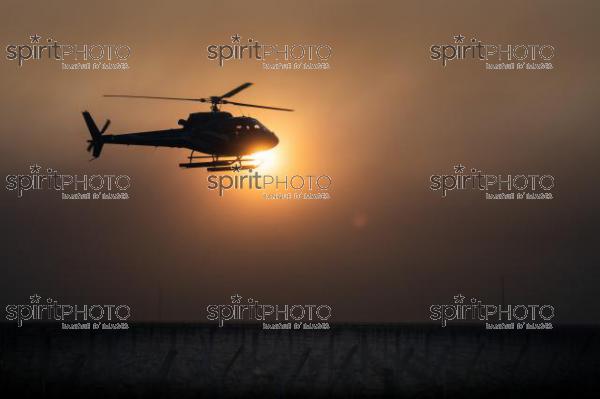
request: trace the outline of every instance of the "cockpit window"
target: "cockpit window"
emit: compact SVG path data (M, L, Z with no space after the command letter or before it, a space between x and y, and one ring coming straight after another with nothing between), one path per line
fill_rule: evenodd
M257 120L252 118L240 118L234 122L232 121L231 129L235 128L236 135L237 134L243 131L268 131L268 129Z

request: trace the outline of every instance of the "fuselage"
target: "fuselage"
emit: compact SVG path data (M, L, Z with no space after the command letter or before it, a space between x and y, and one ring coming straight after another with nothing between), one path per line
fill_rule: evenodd
M244 117L234 117L225 112L217 114L227 114L220 117L203 117L205 113L191 114L187 121L185 120L179 121L183 128L102 136L102 141L106 144L114 144L160 146L186 148L211 155L222 156L243 156L270 149L276 146L279 141L276 135L254 118ZM199 115L203 118L194 117Z

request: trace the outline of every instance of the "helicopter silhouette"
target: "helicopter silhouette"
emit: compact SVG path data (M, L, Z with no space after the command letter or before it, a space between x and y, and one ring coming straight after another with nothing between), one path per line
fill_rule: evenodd
M107 97L192 101L211 104L211 112L190 113L187 119L177 121L182 128L111 135L103 135L111 123L108 119L100 130L89 112L85 110L82 114L91 136L87 149L97 159L100 155L104 144L139 145L161 147L188 148L192 151L187 162L178 164L183 168L207 168L207 171L227 171L252 170L260 164L258 160L245 157L258 152L268 150L276 146L280 142L276 135L255 118L234 116L230 113L220 111L219 106L226 104L290 112L292 109L235 102L227 99L250 87L253 83L245 83L220 96L212 96L205 98L184 98L110 94L103 97ZM209 154L204 156L194 156L195 152ZM210 161L196 162L197 159L210 159Z

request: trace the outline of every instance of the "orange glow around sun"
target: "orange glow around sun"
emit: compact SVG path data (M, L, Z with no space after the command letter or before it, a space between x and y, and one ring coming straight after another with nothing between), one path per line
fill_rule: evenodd
M259 152L252 154L251 158L256 160L257 169L263 172L273 172L277 165L277 158L275 150L270 150Z

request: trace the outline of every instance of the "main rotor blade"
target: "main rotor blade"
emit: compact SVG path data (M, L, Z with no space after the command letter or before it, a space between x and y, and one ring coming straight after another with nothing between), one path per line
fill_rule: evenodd
M241 91L246 89L252 85L252 83L248 82L247 82L219 97L222 98L228 98L233 96Z
M295 110L291 109L283 108L267 106L258 105L243 103L236 102L225 100L220 101L224 104L230 104L242 106L260 108L267 109L285 111L292 112Z
M114 95L110 94L112 95L104 95L104 97L109 97L130 98L155 99L170 100L196 101L202 102L206 102L207 100L203 98L188 98L166 97L149 96L127 95Z

